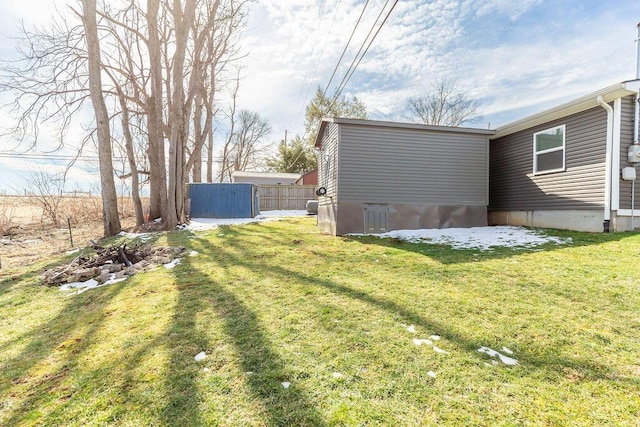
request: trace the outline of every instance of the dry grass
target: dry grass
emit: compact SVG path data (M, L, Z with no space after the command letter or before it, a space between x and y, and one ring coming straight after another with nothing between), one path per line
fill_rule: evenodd
M60 218L59 225L55 225L45 211L41 202L37 196L0 196L0 262L3 269L19 266L27 266L73 249L69 233L68 220L71 224L71 235L73 239L74 247L82 247L87 245L89 240L99 240L102 236L102 206L100 198L93 196L71 197L62 197L58 206L57 216ZM119 199L119 207L123 229L134 226L133 207L129 199ZM2 278L2 270L0 270L0 278Z

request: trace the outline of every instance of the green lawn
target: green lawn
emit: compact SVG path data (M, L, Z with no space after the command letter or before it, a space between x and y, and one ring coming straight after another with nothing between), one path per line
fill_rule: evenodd
M552 233L574 239L567 245L549 244L538 249L454 250L442 245L414 244L371 237L335 238L318 232L312 217L284 221L222 228L199 233L175 232L159 235L157 244L181 245L200 254L186 258L173 271L161 268L120 283L72 296L37 283L43 264L3 273L0 285L0 425L117 425L121 426L278 425L638 425L640 418L640 234ZM476 350L482 347L511 349L518 365L492 364L492 358ZM442 337L431 345L415 345L413 339L428 339L432 334ZM193 357L202 350L208 356L198 363Z

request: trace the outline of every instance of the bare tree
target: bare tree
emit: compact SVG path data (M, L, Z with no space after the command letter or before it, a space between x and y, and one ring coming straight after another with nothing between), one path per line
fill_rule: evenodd
M0 88L1 92L11 92L14 101L6 106L15 122L10 124L9 133L20 142L25 142L29 144L28 150L35 149L40 141L40 127L45 123L57 128L61 136L66 134L71 123L89 99L88 80L86 69L87 58L83 26L69 22L63 14L57 13L50 26L28 28L21 24L20 34L16 39L18 53L20 60L3 63L1 67L2 77ZM64 147L64 140L60 137L58 149Z
M150 219L160 218L168 209L164 142L163 123L163 86L162 63L162 54L160 36L158 25L160 3L159 0L147 0L146 17L148 35L146 40L149 57L149 75L150 83L146 101L147 105L148 155L150 167Z
M223 145L220 158L220 168L218 176L218 182L224 182L225 178L230 178L231 158L231 152L236 130L237 98L240 82L240 76L241 70L238 66L236 70L236 76L234 80L234 85L232 91L231 103L230 104L227 115L229 122L229 128L226 139Z
M458 126L465 122L470 123L478 122L481 118L477 113L479 104L465 93L460 91L455 80L449 80L445 79L436 81L432 88L432 92L426 95L407 98L407 114L410 119L416 123L444 126Z
M87 44L89 88L96 120L101 189L103 208L103 224L105 236L112 236L118 234L121 230L117 204L117 194L115 186L112 158L112 152L109 122L109 115L104 101L101 74L100 47L97 28L96 7L96 0L82 0L83 15L82 20L85 31L86 43Z
M190 173L197 177L202 175L202 150L207 147L207 179L212 179L214 117L221 108L215 99L228 67L240 58L238 41L246 18L245 7L250 0L160 0L133 0L81 0L82 10L66 16L62 14L48 31L24 31L24 67L3 66L2 89L18 91L14 106L19 120L13 131L25 141L37 141L38 127L43 121L50 120L59 126L61 135L65 134L75 113L80 111L85 101L91 99L96 115L95 134L97 138L105 196L111 193L107 167L113 172L111 149L119 146L127 159L129 174L121 173L131 177L137 221L141 222L142 208L137 191L140 184L135 182L139 173L148 173L150 185L150 218L165 218L165 227L170 228L184 219L184 189ZM117 212L116 199L111 202L105 199L105 219L111 234L118 226L111 220L111 208ZM80 18L70 24L69 17ZM169 159L164 153L168 143ZM84 142L94 140L85 136Z
M46 217L56 227L60 226L63 216L60 205L62 200L62 194L64 190L65 182L64 173L51 173L40 170L39 171L30 173L27 183L29 191L33 196L37 204L42 208L41 218L42 223Z
M263 157L267 144L263 144L263 140L271 131L271 125L257 113L245 110L241 110L238 116L238 124L237 131L233 140L233 146L231 151L232 169L235 171L243 171L258 168L264 165L265 161Z

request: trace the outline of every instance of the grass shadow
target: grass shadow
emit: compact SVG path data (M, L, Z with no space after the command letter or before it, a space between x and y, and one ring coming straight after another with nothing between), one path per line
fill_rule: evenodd
M225 240L240 256L227 255L229 263L244 265L247 269L266 272L276 280L286 279L290 281L328 290L337 295L367 304L374 309L378 309L393 315L424 330L437 332L442 338L454 343L461 349L472 354L477 354L477 349L487 344L455 330L443 320L430 319L420 312L410 309L399 303L338 282L306 274L304 272L270 263L254 253L252 249L240 244L234 239ZM562 374L563 367L578 369L585 373L586 378L594 380L609 380L616 378L621 381L637 385L637 380L630 378L621 378L609 367L587 358L566 358L547 354L540 355L524 350L519 352L519 360L528 367L535 369L549 369ZM630 235L623 234L618 236L610 235L598 236L594 239L588 234L579 245L587 245L619 240ZM450 253L453 249L447 249L445 255L439 258L443 264L465 262L455 258L461 255ZM389 247L396 247L397 242L377 242L376 244ZM509 251L497 256L510 257L523 251ZM358 241L363 244L368 244L369 239L384 240L373 237ZM401 246L409 250L412 244L402 242ZM430 245L432 253L437 253L438 249ZM470 263L472 259L469 253L469 259L463 258ZM332 260L324 258L328 263ZM489 258L497 255L490 254ZM266 235L265 240L270 240ZM577 233L566 233L572 235Z
M69 301L55 317L20 337L20 341L27 339L28 343L20 353L0 365L0 369L7 380L0 384L0 396L5 400L15 393L12 388L21 384L29 384L29 390L20 404L11 410L11 415L3 421L4 425L20 425L28 413L38 421L41 416L41 412L51 399L55 399L55 395L63 394L60 399L71 404L74 392L61 387L62 383L77 367L84 352L93 342L94 336L100 329L106 317L105 308L122 290L123 286L113 285L99 292L89 293L70 297ZM55 369L42 368L45 372L35 374L34 369L46 362L58 361ZM66 403L61 403L59 410L63 410ZM38 379L32 380L32 375L39 375Z
M262 404L268 417L267 425L306 425L321 426L325 424L319 412L310 402L307 395L310 393L296 385L297 374L287 367L283 360L274 349L274 344L270 340L266 330L261 324L256 313L225 285L210 279L204 272L199 272L208 283L194 291L199 293L198 297L203 299L208 298L214 310L223 322L224 331L231 341L239 356L240 369L246 373L245 381L254 397ZM199 238L198 243L211 254L215 254L214 263L224 270L249 264L233 256L221 247L215 246L207 240ZM284 382L290 382L291 386L287 388L282 387Z

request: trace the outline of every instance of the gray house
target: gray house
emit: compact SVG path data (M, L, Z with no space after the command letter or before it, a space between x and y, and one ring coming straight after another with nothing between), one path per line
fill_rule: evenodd
M570 229L595 232L630 230L633 216L638 215L638 203L632 212L632 182L622 179L621 169L633 166L628 160L628 150L637 139L638 95L640 88L640 80L633 80L611 86L564 104L501 127L490 138L489 223Z
M397 229L413 229L481 226L487 225L489 138L495 131L478 129L432 126L353 119L328 118L322 120L315 140L319 166L318 189L319 199L318 226L332 235L351 233L376 233Z

